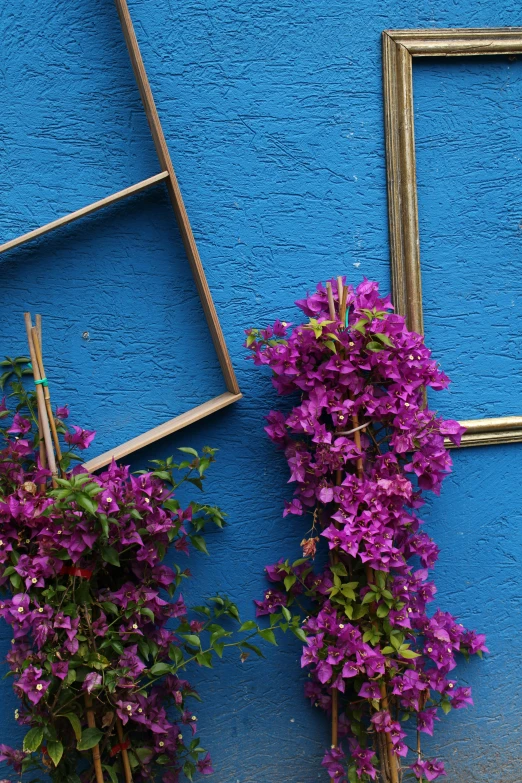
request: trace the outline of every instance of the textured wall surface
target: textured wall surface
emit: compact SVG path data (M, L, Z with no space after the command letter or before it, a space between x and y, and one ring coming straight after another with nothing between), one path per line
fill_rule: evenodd
M285 466L262 432L263 415L276 401L268 378L243 360L242 329L280 318L297 318L292 302L317 280L343 272L356 283L365 274L389 286L380 39L382 29L403 27L504 26L521 24L518 5L510 0L352 0L259 0L255 3L238 0L131 0L130 7L175 166L244 397L239 404L133 458L134 467L185 444L218 446L220 459L209 482L208 496L229 511L230 527L210 538L211 561L196 554L189 564L196 577L189 599L225 590L239 602L244 618L252 616L252 599L264 590L263 565L299 553L300 519L281 519L282 500L289 495ZM222 381L164 192L159 188L0 259L1 353L25 353L21 315L26 308L44 313L44 348L57 402L70 402L75 422L99 429L97 452L106 449L222 391ZM505 58L416 63L414 69L422 255L427 339L455 382L452 390L435 401L443 412L462 417L521 413L521 179L522 62ZM159 171L111 0L21 0L1 5L0 237L5 240ZM436 572L439 604L489 636L490 657L461 667L461 677L474 686L475 708L449 715L438 727L432 746L448 763L450 783L521 783L522 539L519 494L520 445L454 452L455 471L426 513L427 526L443 550ZM266 661L226 660L219 668L192 673L205 702L198 709L203 743L213 752L218 783L309 783L326 779L319 763L328 739L326 722L303 698L299 643L293 638L268 651ZM0 742L16 743L22 736L11 724L15 701L8 681L1 681ZM0 654L4 655L9 641L2 627Z

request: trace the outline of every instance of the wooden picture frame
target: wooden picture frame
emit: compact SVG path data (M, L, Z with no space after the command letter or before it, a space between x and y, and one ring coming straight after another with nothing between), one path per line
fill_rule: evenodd
M416 179L412 69L413 57L442 57L522 54L522 28L456 29L388 30L383 32L383 71L389 226L393 300L398 312L405 316L410 328L423 334L421 270ZM522 441L522 416L503 417L465 420L460 423L467 428L460 446L488 445Z
M113 458L117 460L215 412L242 398L209 288L169 153L135 34L126 0L114 0L136 80L159 161L161 172L85 207L0 245L0 253L6 252L110 205L161 183L165 184L173 208L184 246L224 378L226 391L218 396L158 426L143 433L88 461L84 466L92 472L110 463Z

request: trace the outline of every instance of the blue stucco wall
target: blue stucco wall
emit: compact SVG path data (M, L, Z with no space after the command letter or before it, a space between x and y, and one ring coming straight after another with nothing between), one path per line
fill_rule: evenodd
M293 300L318 279L344 272L356 283L364 274L389 286L388 247L381 83L380 32L387 27L514 26L522 21L513 0L353 0L220 1L131 0L130 7L175 166L244 397L239 404L134 457L134 467L185 444L219 446L220 452L207 494L229 512L230 527L210 538L211 560L195 555L190 566L196 577L188 599L222 590L236 598L245 617L252 615L251 600L263 591L263 566L281 556L298 554L299 520L281 519L282 498L288 495L285 466L262 432L263 415L276 401L268 378L243 361L242 329L281 317L295 319ZM57 401L70 401L75 421L97 428L100 452L222 391L222 382L165 195L160 188L0 259L1 353L24 353L22 311L43 312L45 354ZM436 401L442 411L461 418L519 413L522 409L520 304L522 60L487 59L415 63L419 193L427 339L455 382L452 391ZM0 119L0 238L9 238L159 171L113 6L109 0L21 0L0 7L2 113ZM461 668L463 678L474 686L476 708L452 714L438 727L432 746L447 760L450 783L520 783L522 542L519 494L521 445L455 451L455 471L426 513L427 525L442 550L436 574L439 603L489 635L490 657ZM262 662L228 659L218 669L193 673L205 702L198 712L204 744L212 750L218 783L308 783L326 778L318 763L328 740L326 722L303 699L297 640L288 639ZM12 727L13 698L7 681L0 685L0 742L16 742L22 735ZM9 644L5 629L0 629L2 656Z

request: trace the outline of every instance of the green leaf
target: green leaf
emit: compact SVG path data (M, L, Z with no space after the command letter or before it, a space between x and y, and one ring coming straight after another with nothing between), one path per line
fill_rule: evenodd
M78 750L83 751L91 749L99 743L103 736L103 732L97 728L93 727L94 728L88 728L83 731L81 738L77 746Z
M451 704L448 699L443 699L440 705L445 714L448 714L451 710L452 709Z
M43 739L43 728L39 727L36 727L29 730L29 731L25 736L23 742L23 750L27 752L33 752L37 751L40 747L42 743Z
M213 625L207 629L212 631L210 641L210 646L213 647L216 642L220 640L224 636L229 636L231 632L227 632L222 626Z
M283 606L282 607L282 613L286 620L289 621L290 621L292 616L290 611L289 611L287 607Z
M293 574L288 574L284 579L284 585L286 590L289 591L296 581L296 576Z
M389 337L385 334L381 333L375 333L374 337L384 344L390 347L393 347L393 343Z
M152 621L150 622L154 622L155 619L154 614L151 609L148 608L148 607L144 607L140 609L140 614L147 617Z
M169 654L170 658L174 661L176 666L180 666L184 661L184 657L182 652L180 648L173 644L169 645Z
M47 743L47 751L55 766L59 766L58 765L63 755L64 750L63 745L59 740L49 740Z
M366 333L365 325L368 323L368 319L364 318L361 318L352 328L358 331L363 335L367 334Z
M164 663L160 662L153 665L150 670L150 673L157 676L169 673L172 671L171 665Z
M109 661L106 657L101 654L97 652L93 652L88 655L87 662L91 667L99 671L102 671L110 665Z
M182 638L192 647L200 648L201 644L200 640L198 636L193 634L181 634Z
M119 783L118 777L116 771L113 766L110 766L105 764L101 766L103 767L103 769L108 773L111 780L111 783ZM140 750L142 749L137 749Z
M277 642L273 630L269 629L264 629L259 631L259 635L266 641L272 644L277 646Z
M344 597L350 600L351 601L355 600L356 596L354 590L348 585L350 584L346 584L342 586L341 591Z
M209 553L205 541L203 537L199 535L190 535L189 539L196 549L208 555Z
M246 642L241 642L239 646L242 648L246 648L256 653L259 657L264 658L264 655L259 647L250 643L245 641Z
M112 602L106 601L102 603L102 607L104 611L110 613L110 614L119 615L119 611L118 607Z
M17 590L21 588L22 584L22 580L21 576L17 573L13 573L10 577L10 581L13 586Z
M114 651L119 655L122 655L124 651L124 647L122 643L115 639L111 641L111 646Z
M59 717L63 717L68 719L73 729L76 739L80 741L82 734L82 730L80 721L76 714L72 713L66 713Z
M115 566L119 567L120 563L119 556L117 552L114 548L109 546L101 547L101 554L103 559L108 563Z
M393 634L390 638L391 643L395 650L399 650L402 642L394 635Z
M138 758L143 764L145 761L153 752L152 748L148 747L139 747L134 749L134 752ZM118 781L115 783L119 783Z
M376 613L378 618L383 618L387 616L388 616L390 610L389 609L385 604L380 604L377 609Z
M224 649L225 643L224 641L217 641L213 646L213 648L220 658L222 658Z
M197 458L199 457L199 456L198 452L194 449L189 447L181 447L177 449L182 452L190 454Z
M85 510L92 514L96 513L98 507L98 503L91 498L86 494L82 493L77 493L75 496L75 500L78 505Z
M255 622L256 621L250 620L245 622L244 622L239 629L239 632L243 632L252 630L256 628L257 626Z
M198 653L196 656L196 661L201 665L208 668L212 668L212 653L209 651L205 653Z
M305 633L302 628L291 626L291 630L297 638L301 640L302 642L306 642L307 638Z
M374 352L379 352L383 350L383 347L381 343L372 340L367 343L366 348L371 351Z
M404 650L400 650L399 653L403 658L410 659L414 659L421 656L420 655L420 654L408 649Z
M374 602L376 599L374 592L370 591L365 594L365 595L362 600L362 605L365 605Z
M380 651L385 655L387 655L395 652L394 648L390 646L386 646Z

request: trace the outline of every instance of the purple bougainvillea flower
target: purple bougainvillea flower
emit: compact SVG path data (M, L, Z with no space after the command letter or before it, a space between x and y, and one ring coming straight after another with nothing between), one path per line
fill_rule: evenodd
M365 682L359 690L359 696L369 699L381 699L381 693L380 688L377 682Z
M444 764L435 759L434 760L418 761L410 767L418 779L424 778L430 782L437 779L442 776L445 776Z
M473 700L471 696L471 687L458 687L452 691L451 704L454 709L461 709L469 705L473 705Z
M213 774L214 770L212 766L210 755L207 753L204 757L197 762L197 768L200 773L204 775L208 775Z
M64 405L66 406L57 406L55 412L56 417L62 420L68 419L69 415L69 409L68 405Z
M59 661L51 664L51 669L53 675L61 680L63 680L67 677L69 669L69 663L66 661Z
M84 682L81 689L90 693L94 690L100 687L102 682L102 678L100 674L95 672L91 672L86 675Z
M50 680L42 680L43 670L30 664L22 673L16 683L16 688L23 692L32 704L36 705L44 697L46 692L50 685Z
M267 590L265 593L265 597L264 601L254 601L257 607L256 612L256 616L261 616L269 614L275 614L281 606L285 606L287 602L287 596L281 592L273 590Z
M68 432L65 435L65 441L70 445L80 450L84 450L88 448L95 436L96 432L83 429L79 426L73 425L74 433Z
M0 761L6 761L11 767L12 765L14 772L21 773L23 768L23 762L27 755L25 752L13 748L4 744L0 744Z
M294 498L291 502L285 501L285 509L283 513L283 517L285 517L289 514L292 514L301 516L303 513L303 508L302 504L300 500Z
M11 434L24 434L28 433L31 429L31 420L24 418L18 413L16 413L13 418L12 425L8 428L7 432Z
M437 710L437 707L427 708L417 714L417 729L430 735L433 735L434 721L438 721L441 719L436 716Z
M350 748L351 756L356 765L359 778L363 775L368 775L373 781L377 775L377 770L373 763L375 756L374 751L367 749L363 749L356 741L352 740L350 743Z

